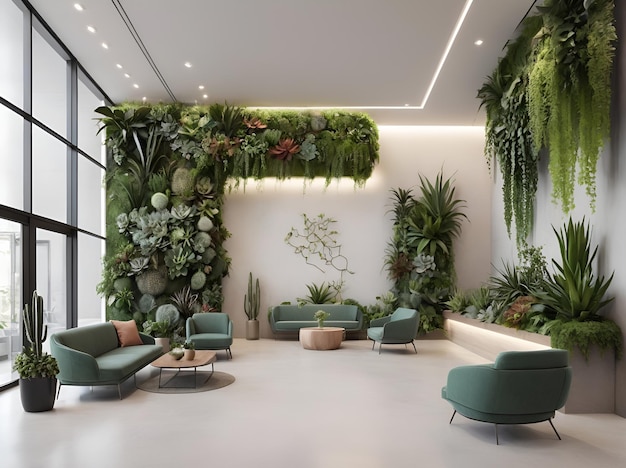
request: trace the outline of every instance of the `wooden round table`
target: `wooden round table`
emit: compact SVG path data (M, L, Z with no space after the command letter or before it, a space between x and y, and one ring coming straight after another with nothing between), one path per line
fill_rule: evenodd
M317 350L330 350L337 349L341 346L345 333L345 329L338 327L326 327L322 328L316 327L305 327L299 329L299 339L304 349Z

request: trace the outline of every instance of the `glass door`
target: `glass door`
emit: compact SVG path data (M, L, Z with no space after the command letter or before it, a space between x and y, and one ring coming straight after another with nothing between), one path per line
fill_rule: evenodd
M0 219L0 386L8 384L17 377L12 372L13 361L17 353L21 351L22 341L20 322L21 318L22 290L22 244L21 225L17 223Z

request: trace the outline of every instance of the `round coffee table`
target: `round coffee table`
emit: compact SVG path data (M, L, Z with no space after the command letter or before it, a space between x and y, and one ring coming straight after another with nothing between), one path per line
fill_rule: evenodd
M345 328L335 327L326 327L322 328L316 327L305 327L299 329L299 339L304 349L317 350L330 350L337 349L341 346L345 333Z
M169 353L166 353L151 363L151 366L159 368L159 388L166 388L169 386L174 386L173 381L178 377L181 372L181 369L190 368L194 368L194 387L197 387L196 375L197 373L197 367L203 366L211 364L211 370L205 382L213 376L214 368L213 362L214 363L216 359L216 352L205 350L196 350L194 359L190 360L182 358L178 360L174 359ZM176 374L164 383L162 385L161 380L163 369L177 369Z

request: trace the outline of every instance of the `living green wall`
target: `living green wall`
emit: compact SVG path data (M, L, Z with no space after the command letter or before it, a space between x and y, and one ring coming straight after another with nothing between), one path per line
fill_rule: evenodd
M183 318L197 311L221 310L223 299L221 281L229 272L230 258L222 243L230 234L222 220L223 197L230 187L248 179L303 177L305 181L322 176L328 183L335 178L351 177L357 187L364 184L378 161L378 131L372 120L366 114L332 110L317 113L286 111L261 111L217 104L207 107L175 105L150 105L124 104L119 106L97 108L110 153L106 178L107 202L107 238L102 281L98 286L99 293L107 297L107 319L135 319L139 324L153 319L156 306L168 303L174 304Z

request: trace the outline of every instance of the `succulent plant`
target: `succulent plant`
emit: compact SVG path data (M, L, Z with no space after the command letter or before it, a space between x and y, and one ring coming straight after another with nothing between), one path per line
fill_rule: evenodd
M313 131L320 131L325 129L327 124L327 120L321 115L314 115L312 116L311 117L311 127Z
M319 152L315 144L315 136L312 134L307 134L301 146L300 152L296 154L296 158L308 161L315 159L319 154Z
M196 251L203 253L206 249L210 247L212 242L211 236L207 233L202 231L195 234L194 240L194 246Z
M249 320L256 320L258 317L260 306L260 287L258 278L256 279L255 288L253 291L253 281L252 274L250 272L248 282L248 291L246 295L244 295L244 311Z
M195 183L193 175L190 169L183 167L178 167L174 172L172 176L171 187L173 193L178 194L188 194L193 192L194 187Z
M195 188L197 193L205 197L210 197L213 191L214 187L212 181L207 177L201 177L197 182Z
M192 293L189 285L186 285L179 291L170 297L171 301L177 308L182 317L185 318L191 317L199 308L198 299L199 296L198 293Z
M249 130L263 129L267 128L267 125L262 122L259 118L255 117L250 117L252 118L244 118L243 122Z
M197 227L199 231L208 232L212 230L214 226L213 222L211 220L208 216L201 216L199 220L198 219Z
M169 323L173 328L177 325L180 319L180 314L178 310L174 305L170 304L163 304L157 308L155 317L157 322L161 322L165 321Z
M165 253L165 264L167 265L169 273L169 278L173 279L179 276L186 276L188 273L188 267L197 261L197 259L193 251L186 249L181 245L177 245Z
M139 275L136 276L136 282L138 290L143 294L149 294L153 296L158 296L165 291L167 284L167 268L162 265L156 269L150 268L146 270Z
M190 282L191 288L191 289L195 290L199 290L203 288L205 286L207 278L205 273L202 271L198 271L192 275Z
M189 206L184 204L180 204L171 208L171 216L178 220L183 221L195 215L196 210L195 206Z
M291 161L294 155L300 151L300 146L296 143L294 139L290 138L286 138L279 141L277 145L270 149L270 154L276 159L283 161Z
M152 195L151 199L151 203L154 208L158 210L163 210L167 208L168 202L169 201L167 195L161 192L157 192Z
M141 256L143 257L138 257L134 258L129 261L130 269L131 273L135 274L135 275L140 273L144 270L149 266L150 258Z
M202 253L202 257L201 259L204 264L210 264L217 254L217 252L212 248L208 248Z

